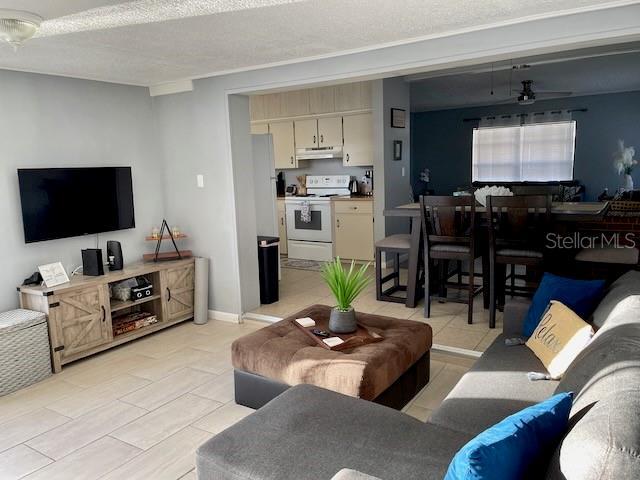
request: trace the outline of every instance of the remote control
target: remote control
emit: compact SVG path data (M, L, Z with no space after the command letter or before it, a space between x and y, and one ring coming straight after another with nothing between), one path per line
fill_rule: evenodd
M312 332L313 334L324 338L327 338L331 335L327 332L319 329L313 329Z

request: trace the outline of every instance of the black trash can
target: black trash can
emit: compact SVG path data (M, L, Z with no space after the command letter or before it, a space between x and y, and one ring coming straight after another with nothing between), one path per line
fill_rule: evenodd
M258 236L258 254L259 270L260 298L261 304L270 304L279 301L279 285L278 281L279 265L279 237Z

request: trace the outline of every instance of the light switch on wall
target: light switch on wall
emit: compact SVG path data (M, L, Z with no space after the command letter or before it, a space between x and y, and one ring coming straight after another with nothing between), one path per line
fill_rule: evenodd
M196 177L197 181L197 187L200 188L204 188L204 177L202 174L198 174Z
M405 167L402 167L401 172L402 177L406 176L405 175Z

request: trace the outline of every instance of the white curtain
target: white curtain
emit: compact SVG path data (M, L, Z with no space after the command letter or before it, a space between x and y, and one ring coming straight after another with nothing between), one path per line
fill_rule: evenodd
M575 142L576 124L570 118L570 114L557 112L546 112L542 114L517 117L517 126L484 126L490 122L481 120L481 126L473 131L472 162L472 181L489 182L554 181L572 180Z

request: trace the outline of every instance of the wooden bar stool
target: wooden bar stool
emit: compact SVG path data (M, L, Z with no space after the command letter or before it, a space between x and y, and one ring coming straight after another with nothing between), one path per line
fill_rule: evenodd
M378 301L385 301L399 303L406 303L406 297L393 295L399 291L407 292L407 285L400 285L400 254L409 254L411 250L411 238L410 234L395 234L385 238L375 243L376 281L376 297ZM391 258L393 258L393 271L385 276L382 275L382 253L385 253L387 262ZM393 285L385 290L384 284L393 280Z
M504 303L504 295L507 265L522 265L539 270L544 263L544 239L549 230L551 214L551 197L546 195L525 195L521 196L487 196L486 212L489 237L490 313L490 328L495 328L496 303L499 298ZM515 287L515 269L512 268L512 295L531 295L536 287Z
M450 196L420 196L422 219L425 280L425 299L424 314L426 318L430 317L431 296L430 287L432 260L438 260L440 271L439 285L440 289L439 298L449 300L446 296L446 287L450 276L448 262L452 260L457 262L457 283L452 285L462 289L462 262L467 261L469 265L467 289L468 293L466 300L452 300L467 303L468 307L468 323L472 325L473 315L473 297L483 289L475 286L474 264L476 259L480 254L476 248L475 207L475 197L471 196L454 197Z

